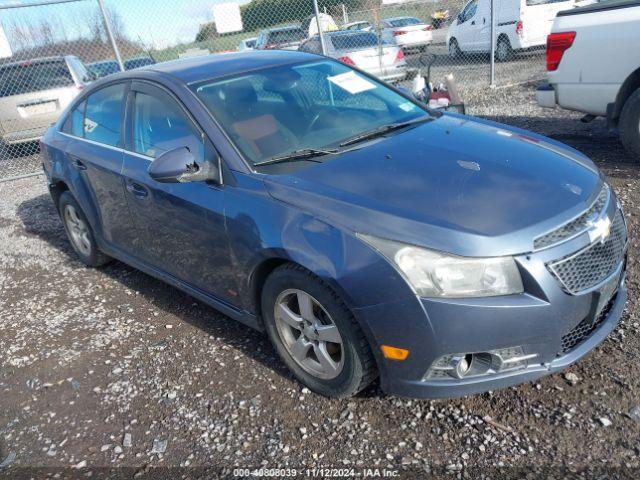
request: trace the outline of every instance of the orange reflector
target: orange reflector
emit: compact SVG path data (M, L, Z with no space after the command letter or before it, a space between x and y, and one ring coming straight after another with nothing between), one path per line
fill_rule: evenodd
M386 345L381 345L381 349L385 358L393 360L402 361L406 359L409 354L409 350L404 349L390 346Z

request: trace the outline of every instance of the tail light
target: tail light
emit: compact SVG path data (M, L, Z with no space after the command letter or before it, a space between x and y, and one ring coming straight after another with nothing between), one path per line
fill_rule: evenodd
M274 44L266 44L264 47L264 49L275 49L276 45Z
M519 20L516 25L516 33L518 36L522 36L523 34L523 22L520 20Z
M393 32L393 36L398 36L403 35L409 32L402 30L397 30Z
M433 30L433 27L430 25L428 25L424 27L423 30L425 31L429 31Z
M338 59L338 60L347 65L354 66L355 66L355 62L348 56L343 56Z
M400 48L399 47L398 52L395 61L396 62L397 62L401 61L405 59L405 55L402 49Z
M547 63L547 71L556 71L566 50L572 46L577 32L563 32L561 33L552 33L548 36L547 41L546 59Z

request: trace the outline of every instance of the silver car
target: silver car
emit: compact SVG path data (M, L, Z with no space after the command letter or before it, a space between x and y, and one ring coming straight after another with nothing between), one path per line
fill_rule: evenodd
M326 47L325 55L337 59L350 66L354 66L387 82L396 82L404 80L407 76L407 65L402 48L380 40L374 32L352 31L344 30L333 32L324 32L324 36ZM310 53L323 54L319 37L317 35L304 42L298 50Z
M415 49L424 50L433 42L432 30L432 26L414 17L397 17L381 20L381 37L390 43L394 43L406 50L413 50Z
M59 115L81 90L87 84L95 78L94 74L88 71L82 62L75 56L41 58L4 64L0 68L0 145L10 145L39 139L47 128L56 121Z

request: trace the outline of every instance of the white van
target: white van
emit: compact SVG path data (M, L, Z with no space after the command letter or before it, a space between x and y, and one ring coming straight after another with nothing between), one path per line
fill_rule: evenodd
M496 37L497 41L495 55L497 61L504 61L510 58L514 51L546 46L546 40L557 12L573 8L575 0L495 0L497 10L496 23ZM447 43L450 55L456 57L464 53L481 52L489 52L491 43L491 0L470 0L450 26L447 35Z

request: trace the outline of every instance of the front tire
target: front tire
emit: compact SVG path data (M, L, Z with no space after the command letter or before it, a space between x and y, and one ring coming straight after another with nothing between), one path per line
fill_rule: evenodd
M633 156L635 156L636 161L640 161L640 89L637 89L627 100L624 105L621 114L618 126L622 143L627 151Z
M99 267L109 262L112 259L100 251L97 245L93 231L84 213L78 203L69 191L66 191L61 194L58 204L58 208L69 240L80 261L86 265L92 267Z
M327 284L307 270L292 264L286 264L276 269L268 278L262 291L262 310L264 323L267 333L279 356L299 381L315 392L328 397L340 398L353 396L371 383L377 376L375 361L367 340L352 314L341 299Z
M513 51L512 47L508 38L503 36L498 39L495 54L496 61L500 62L504 62L510 60L513 56Z
M452 58L457 59L461 58L462 56L462 52L456 39L452 38L449 43L449 54Z

